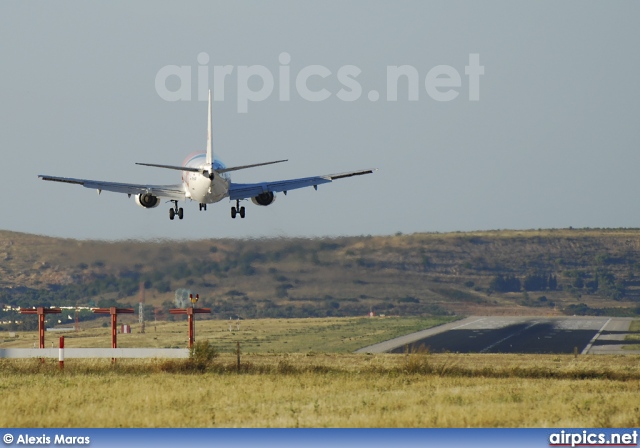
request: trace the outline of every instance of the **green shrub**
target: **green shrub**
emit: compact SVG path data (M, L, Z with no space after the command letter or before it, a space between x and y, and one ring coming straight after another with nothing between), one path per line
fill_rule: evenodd
M209 367L214 359L220 355L216 347L209 343L209 341L198 341L189 350L189 365L196 370L204 371L208 367Z

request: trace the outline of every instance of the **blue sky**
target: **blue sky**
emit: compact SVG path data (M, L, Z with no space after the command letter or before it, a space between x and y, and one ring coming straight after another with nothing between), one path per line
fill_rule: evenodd
M110 2L104 4L65 2L0 2L0 103L3 206L1 229L75 238L128 239L366 235L439 231L568 227L639 227L640 217L637 195L640 130L638 2L422 2L331 1L327 2ZM196 203L186 204L184 221L168 220L169 203L147 211L123 195L40 181L38 174L140 183L178 183L179 172L136 166L135 162L177 165L191 152L206 149L206 102L197 101L198 54L209 55L207 82L213 85L213 66L234 66L225 86L225 100L213 103L215 154L229 166L287 158L290 162L233 173L233 181L248 182L284 179L376 167L377 173L280 196L271 207L247 205L247 219L231 220L227 200L199 212ZM275 90L266 100L248 103L248 113L238 113L238 67L260 65L275 75ZM192 100L165 101L154 84L159 70L170 65L193 67ZM462 76L456 99L436 102L426 91L425 79L434 66L450 66ZM406 81L399 82L397 102L386 100L387 66L411 65L419 75L418 101L408 101ZM307 101L296 92L295 78L306 66L323 65L332 74L308 79L309 90L327 89L332 95L324 101ZM356 101L340 101L338 71L343 66L357 66L362 94ZM478 54L485 73L479 78L479 101L470 101L466 68L471 54ZM280 56L289 53L291 101L279 100ZM263 84L254 77L248 87L258 91ZM372 89L379 93L379 101L369 100ZM177 77L165 83L175 90Z

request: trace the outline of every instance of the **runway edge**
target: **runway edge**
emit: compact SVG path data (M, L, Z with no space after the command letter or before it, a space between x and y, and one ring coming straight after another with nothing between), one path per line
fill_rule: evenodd
M416 332L375 344L357 350L353 353L385 353L397 348L420 340L433 335L458 328L477 322L486 318L487 317L475 316L470 316L470 317Z

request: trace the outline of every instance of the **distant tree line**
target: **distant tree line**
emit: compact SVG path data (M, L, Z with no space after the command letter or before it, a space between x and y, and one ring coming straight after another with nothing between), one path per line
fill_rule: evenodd
M550 290L552 291L557 289L558 284L556 276L549 274L531 274L526 276L524 280L523 285L525 291L541 291Z
M569 315L605 316L626 317L634 317L640 315L640 306L634 309L628 308L614 308L610 307L602 308L592 308L583 303L578 304L572 304L566 307L563 311L564 314Z
M613 273L598 268L592 277L583 271L568 271L564 274L569 280L569 289L578 290L586 289L591 294L598 294L616 300L620 300L625 296L626 290L624 281L618 280ZM558 281L556 275L549 273L535 273L533 274L528 274L522 281L512 274L508 275L498 275L494 277L490 283L490 290L502 293L526 291L554 291L558 289Z
M491 290L502 293L511 292L519 292L523 289L526 291L535 291L556 290L558 286L557 278L554 274L539 273L527 275L522 282L512 274L506 276L504 275L498 275L493 278L490 284Z
M498 275L491 280L490 286L491 290L504 293L509 292L519 292L521 289L521 284L520 280L513 275L504 276L502 275Z
M620 300L625 296L626 288L624 281L616 279L615 274L603 269L597 269L591 281L585 272L579 271L571 271L566 274L571 280L571 286L576 289L586 289L591 293L597 293L603 296L616 300Z

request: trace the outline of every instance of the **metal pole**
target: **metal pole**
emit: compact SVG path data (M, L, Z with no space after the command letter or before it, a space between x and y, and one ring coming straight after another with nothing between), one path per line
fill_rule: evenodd
M37 307L38 317L39 339L39 345L41 349L44 349L45 335L45 316L43 307ZM41 358L41 363L45 363L44 357Z
M190 301L192 304L191 311L191 315L195 315L195 311L194 309L195 305L199 299L199 295L197 293L195 298L194 299L193 294L189 294ZM194 341L195 343L195 316L193 316L192 325L192 339L190 343L193 344ZM187 313L189 313L188 309L187 308ZM190 328L191 330L191 325Z
M59 349L59 365L60 369L64 369L64 336L60 336Z
M112 328L112 348L117 348L117 312L115 307L110 307L111 320Z
M116 307L110 307L111 320L112 326L112 348L117 348L117 312ZM116 363L116 359L114 356L112 359L112 363Z
M39 344L40 348L44 348L45 334L45 317L44 308L42 307L38 307L37 310L38 316L39 338Z

